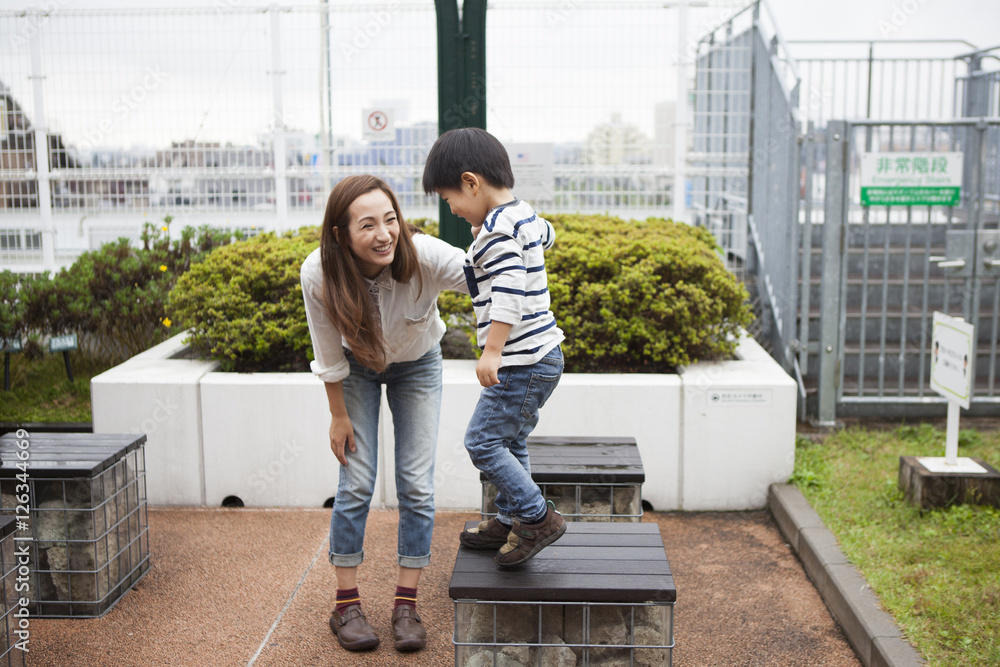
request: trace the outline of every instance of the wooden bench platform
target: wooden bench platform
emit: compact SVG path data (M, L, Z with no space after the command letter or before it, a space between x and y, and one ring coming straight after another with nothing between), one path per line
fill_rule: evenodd
M641 459L635 438L530 436L527 440L532 478L536 483L572 484L577 483L601 483L642 484L645 478ZM486 481L485 475L480 474L481 481Z
M540 601L583 602L676 602L676 590L658 526L652 523L595 523L567 522L567 531L562 537L519 568L502 570L495 564L493 551L459 548L449 588L449 595L453 600L469 599L531 602ZM477 523L469 521L466 528L474 527Z

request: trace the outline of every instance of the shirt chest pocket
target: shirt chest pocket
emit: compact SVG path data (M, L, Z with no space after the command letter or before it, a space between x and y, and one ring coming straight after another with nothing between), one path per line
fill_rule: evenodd
M403 319L404 327L403 336L407 342L412 342L427 332L437 317L437 306L436 301L431 301L428 307L421 310L419 308L416 312L404 313Z

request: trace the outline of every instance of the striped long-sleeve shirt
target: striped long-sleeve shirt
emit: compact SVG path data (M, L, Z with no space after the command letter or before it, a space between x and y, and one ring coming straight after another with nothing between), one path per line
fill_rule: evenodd
M550 223L537 215L530 205L520 200L515 200L491 210L487 215L482 228L466 254L465 271L478 325L477 340L480 348L485 347L491 322L496 321L512 324L512 328L502 353L501 366L535 364L565 338L551 310L544 261L544 249L551 248L556 235Z

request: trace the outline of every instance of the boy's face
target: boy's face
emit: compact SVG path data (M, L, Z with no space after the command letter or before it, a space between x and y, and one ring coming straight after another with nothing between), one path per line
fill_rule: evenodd
M473 226L478 226L482 225L490 208L484 197L479 196L482 192L464 182L460 187L440 189L436 191L449 206L453 214L464 219Z

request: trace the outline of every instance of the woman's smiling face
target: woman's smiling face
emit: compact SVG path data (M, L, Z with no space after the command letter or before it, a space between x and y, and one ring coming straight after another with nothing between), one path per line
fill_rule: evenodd
M382 190L376 189L358 197L348 208L350 219L348 226L349 237L347 245L356 259L361 272L366 278L373 279L386 267L391 265L393 260L400 228L398 217L389 198Z

